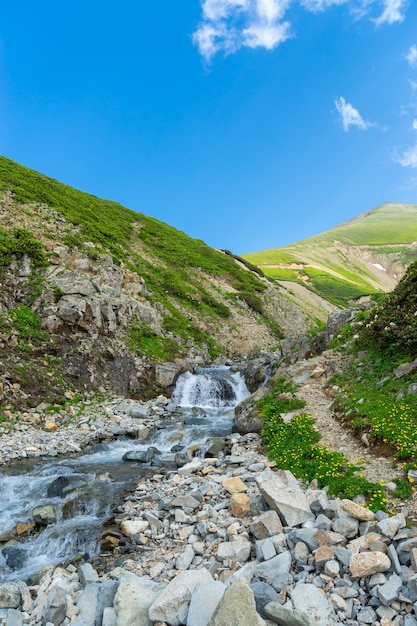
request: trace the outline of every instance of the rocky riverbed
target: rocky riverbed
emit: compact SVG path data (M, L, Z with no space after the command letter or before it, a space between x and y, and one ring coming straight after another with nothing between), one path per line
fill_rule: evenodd
M417 625L417 529L407 527L403 512L390 517L383 513L375 515L356 502L328 498L325 490L318 490L314 484L304 490L289 472L282 472L263 456L259 434L232 434L218 441L204 458L194 458L178 468L161 468L139 480L136 489L114 508L114 517L103 531L102 554L86 562L81 558L46 569L25 582L11 580L0 584L0 623L8 626L27 625L126 626L181 626L251 626L267 624L313 625L364 624L407 626ZM92 407L78 426L59 427L66 418L64 411L53 419L30 411L17 431L2 436L0 446L3 464L19 457L65 454L109 438L124 435L142 437L169 419L174 419L167 399L161 398L143 405L120 399ZM31 420L41 421L48 428L49 432L30 425Z

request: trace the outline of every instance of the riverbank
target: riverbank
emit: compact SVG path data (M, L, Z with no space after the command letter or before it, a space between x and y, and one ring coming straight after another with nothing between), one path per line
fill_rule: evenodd
M179 468L141 478L136 488L116 510L112 527L105 530L108 551L86 563L82 559L50 568L27 583L10 581L0 585L0 619L6 625L83 626L163 626L260 626L278 624L321 626L373 624L377 626L415 626L417 594L417 530L406 528L404 515L375 514L352 502L328 498L325 490L318 490L314 484L303 490L289 472L281 472L260 453L260 436L232 434L224 438L224 446L209 458L195 459Z

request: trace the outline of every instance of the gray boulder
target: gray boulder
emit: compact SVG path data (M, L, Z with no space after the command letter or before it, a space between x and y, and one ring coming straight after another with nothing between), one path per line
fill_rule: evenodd
M151 626L152 622L149 617L149 608L162 592L165 586L148 579L134 576L130 576L121 580L115 596L113 605L116 615L116 626Z
M295 526L300 525L314 518L304 491L300 487L296 479L291 472L282 470L274 472L268 468L258 475L256 479L260 492L270 507L276 511L285 525L290 526Z
M186 622L189 606L194 589L198 583L208 580L212 580L210 573L204 569L202 570L190 570L183 572L171 581L149 608L149 617L152 622L158 621L162 622L166 622L171 626L180 626Z
M266 626L265 622L256 611L256 606L253 593L244 577L239 578L228 587L219 603L215 612L208 626Z
M186 626L207 626L215 611L226 589L225 585L219 581L208 580L197 584L192 595L187 617Z

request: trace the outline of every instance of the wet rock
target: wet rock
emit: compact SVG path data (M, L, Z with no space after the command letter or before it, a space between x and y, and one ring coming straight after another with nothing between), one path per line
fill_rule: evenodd
M129 451L124 454L122 458L123 461L132 462L149 463L154 460L156 456L161 454L157 448L153 447L149 447L148 449L144 450L135 450Z
M14 583L4 583L0 585L0 608L5 609L16 609L20 608L21 604L21 593L18 584Z
M32 517L35 522L40 525L47 525L52 524L57 522L59 518L60 512L59 508L57 506L48 504L35 507L32 511Z
M27 555L23 548L18 546L11 545L4 547L1 551L3 555L7 565L11 570L18 570L22 569L25 564L27 559Z

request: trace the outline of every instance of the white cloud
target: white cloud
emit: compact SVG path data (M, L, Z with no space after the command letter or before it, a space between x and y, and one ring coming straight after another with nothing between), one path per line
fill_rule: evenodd
M269 49L273 49L280 43L291 37L290 30L290 24L287 22L283 23L279 23L276 25L268 25L256 24L248 28L243 31L243 45L251 48L262 47Z
M200 0L202 8L202 20L193 35L193 41L207 62L218 52L231 53L242 47L272 49L292 37L291 24L284 18L290 6L298 2L307 10L315 13L323 11L334 5L346 4L354 19L361 19L369 14L375 8L383 12L372 21L378 25L403 22L406 0ZM412 64L417 61L417 47L412 45L407 59Z
M417 130L417 119L415 119L413 120L413 124L412 126L414 130Z
M205 19L213 21L219 20L227 17L231 13L237 10L244 9L247 7L247 0L205 0L203 3L203 14Z
M412 45L406 57L407 60L411 66L416 66L417 68L417 47L416 45Z
M394 160L404 167L417 168L417 143L411 147L404 151L402 155L397 155Z
M384 8L383 12L380 17L374 20L377 25L386 24L392 24L402 22L404 18L405 0L384 0Z
M302 0L301 3L308 11L316 13L323 11L333 5L339 5L344 4L349 0Z
M291 36L289 23L282 20L292 0L202 0L203 19L193 36L193 42L197 45L202 56L208 61L218 52L222 51L228 54L242 47L273 49Z
M350 126L354 126L360 129L365 130L369 128L372 124L364 120L360 114L357 109L356 109L342 97L335 101L336 108L341 117L343 128L346 132L349 130Z

